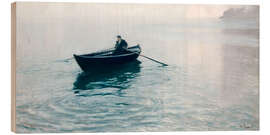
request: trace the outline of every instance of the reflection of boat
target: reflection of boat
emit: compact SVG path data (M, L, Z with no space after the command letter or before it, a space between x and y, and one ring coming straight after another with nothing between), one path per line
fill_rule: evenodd
M98 72L93 73L85 72L79 73L73 85L74 85L74 90L78 89L82 90L93 89L112 88L124 89L128 87L130 85L130 81L137 76L140 71L140 64L141 62L137 60L135 60L135 61L123 64L120 66L112 68L110 68L111 70L107 72L102 72L104 73Z
M136 60L139 55L141 51L141 49L139 45L135 45L137 46L129 47L128 50L130 51L127 51L118 55L114 55L113 52L115 50L110 50L92 53L89 54L79 55L74 54L74 57L76 61L81 68L81 69L85 71L89 71L96 72L97 68L100 72L102 68L105 72L107 70L113 66L118 66L121 64L129 62Z

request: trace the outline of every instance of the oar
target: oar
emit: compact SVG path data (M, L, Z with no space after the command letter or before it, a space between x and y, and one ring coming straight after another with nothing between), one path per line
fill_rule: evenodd
M63 61L68 61L74 58L75 57L71 57L66 59Z
M168 66L168 65L162 62L158 61L154 59L141 54L140 53L131 51L125 48L123 48L127 51L132 52L140 55L141 56L153 61L158 63L164 66Z

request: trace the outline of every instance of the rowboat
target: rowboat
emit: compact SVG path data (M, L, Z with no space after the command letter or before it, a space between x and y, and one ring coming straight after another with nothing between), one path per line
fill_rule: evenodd
M113 68L118 67L125 63L131 62L137 59L141 52L141 49L139 45L135 45L137 46L133 46L126 49L130 50L123 53L117 55L113 54L114 50L114 49L107 50L103 51L96 52L88 54L78 55L75 54L73 55L76 61L80 67L83 71L89 71L93 72L100 71L107 71L112 69Z

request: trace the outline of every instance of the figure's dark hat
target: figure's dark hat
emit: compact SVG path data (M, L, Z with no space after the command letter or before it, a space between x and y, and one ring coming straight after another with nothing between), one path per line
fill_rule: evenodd
M117 35L117 38L121 38L121 36L119 35Z

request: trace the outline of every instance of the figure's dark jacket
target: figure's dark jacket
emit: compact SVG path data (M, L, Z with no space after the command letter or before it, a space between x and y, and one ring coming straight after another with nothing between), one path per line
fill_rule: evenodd
M116 42L115 47L116 50L123 50L123 48L127 48L128 44L127 43L124 39L121 39L120 45L117 40Z

